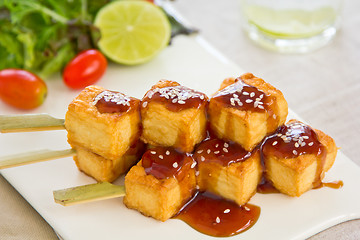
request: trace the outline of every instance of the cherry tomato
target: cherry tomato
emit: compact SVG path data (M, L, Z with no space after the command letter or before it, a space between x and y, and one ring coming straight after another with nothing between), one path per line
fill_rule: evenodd
M35 108L39 106L43 103L46 98L47 94L47 87L44 81L36 75L32 73L25 70L17 69L5 69L0 71L0 98L6 103L14 107L21 109L31 109Z
M67 86L74 89L78 89L83 88L89 85L93 84L99 80L105 72L107 67L107 61L103 54L97 50L93 49L89 49L81 52L70 61L66 66L63 73L63 80Z

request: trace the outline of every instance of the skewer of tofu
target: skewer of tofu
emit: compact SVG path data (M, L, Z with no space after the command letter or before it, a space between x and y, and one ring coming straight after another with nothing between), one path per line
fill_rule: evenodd
M141 126L140 125L140 117L139 100L118 92L109 91L97 86L89 86L82 91L69 105L68 110L64 119L57 119L45 114L18 116L1 116L0 121L1 132L37 131L61 129L66 129L68 133L68 141L72 148L62 151L51 151L47 150L3 159L0 163L0 169L9 167L16 166L68 156L73 156L76 164L80 170L99 181L105 181L112 182L126 171L139 160L144 150L145 146L139 139Z
M209 101L205 94L187 88L172 81L160 81L147 92L141 102L137 99L136 104L141 114L141 124L142 128L140 132L140 114L129 116L133 112L127 110L128 102L133 100L117 93L93 86L86 89L70 104L66 115L65 124L68 134L68 141L78 154L75 160L80 170L94 177L100 170L95 167L98 162L114 161L124 155L133 141L138 138L154 147L147 150L140 161L129 172L125 177L125 188L109 187L109 192L116 192L115 196L125 195L124 202L127 207L136 209L146 215L164 221L176 214L195 190L208 191L234 201L239 205L246 204L255 192L264 170L266 178L280 191L291 196L298 196L315 186L314 182L321 181L324 174L331 166L335 158L337 149L332 139L327 136L328 141L322 142L324 151L329 153L324 162L312 160L312 173L310 183L303 190L292 193L286 189L297 188L301 180L301 173L294 175L293 185L284 187L281 183L290 179L281 176L281 172L291 172L291 166L301 165L302 159L313 159L317 157L305 149L297 154L275 158L274 151L266 147L274 131L279 131L285 122L288 110L286 101L281 92L263 80L251 74L245 74L236 79L225 79L219 90ZM82 199L67 201L78 194L90 191L92 185L79 190L75 188L64 191L55 191L54 195L58 203L89 201ZM207 114L211 138L204 141L206 134ZM117 107L122 108L121 112L126 114L110 118L108 113L113 114L119 111ZM94 200L106 196L104 192L90 198ZM87 160L80 161L76 159L95 159L96 165ZM289 171L283 170L283 162L287 162ZM323 138L322 134L316 132L315 138ZM115 140L121 135L121 141ZM318 165L324 163L324 168ZM271 146L277 145L272 141ZM94 185L96 189L101 185Z

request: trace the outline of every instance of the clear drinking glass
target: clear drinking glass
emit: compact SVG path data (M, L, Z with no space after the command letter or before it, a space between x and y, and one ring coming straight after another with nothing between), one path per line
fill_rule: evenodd
M340 16L343 0L240 0L242 14L244 21L245 28L250 38L260 45L268 49L280 52L289 53L304 53L321 47L325 45L335 36L339 26Z

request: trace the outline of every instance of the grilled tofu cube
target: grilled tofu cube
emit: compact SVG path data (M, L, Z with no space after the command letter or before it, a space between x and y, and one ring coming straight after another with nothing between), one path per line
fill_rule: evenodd
M161 221L165 221L175 215L189 198L193 195L196 185L195 171L194 168L196 164L192 157L186 154L178 152L171 148L156 147L145 152L141 160L136 166L132 167L125 177L126 196L124 198L124 203L128 208L135 209L147 216L152 217Z
M68 142L72 145L81 146L107 159L114 160L120 159L125 153L138 139L140 135L141 125L139 107L140 100L130 97L118 92L107 91L103 88L95 86L89 86L82 91L69 105L65 118L65 127L68 132Z
M262 170L259 150L257 149L252 152L247 151L237 144L225 142L219 139L211 139L203 142L196 148L194 157L198 164L198 178L197 178L200 191L208 191L234 201L238 204L242 205L249 201L252 196L256 193L256 190L261 178Z
M208 99L205 94L201 93L180 85L176 82L170 81L160 81L150 89L145 95L142 101L141 112L143 130L141 138L144 142L156 146L160 146L173 147L183 152L192 152L195 145L204 139L206 135L206 107Z
M210 127L214 134L220 138L233 141L241 145L245 150L250 151L256 147L261 142L264 137L275 130L286 121L288 110L287 103L282 93L262 79L255 77L252 73L247 73L236 79L231 78L224 80L218 92L211 98L208 111Z
M335 160L337 152L336 144L332 138L319 130L314 129L296 120L291 120L284 126L280 127L274 135L268 137L263 146L264 162L266 170L266 177L273 185L277 189L281 192L290 196L299 196L311 189L320 185L326 171L330 169Z
M73 146L77 153L73 158L79 170L83 172L93 178L99 182L112 182L118 178L121 175L125 173L129 170L131 166L135 165L141 158L141 156L145 149L145 145L140 141L133 145L121 158L114 160L107 159L99 155L94 153L83 147L79 146Z

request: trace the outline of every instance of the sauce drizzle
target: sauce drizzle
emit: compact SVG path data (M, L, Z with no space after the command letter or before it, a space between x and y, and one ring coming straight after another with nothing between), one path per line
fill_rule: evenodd
M166 179L171 177L175 177L179 179L185 174L188 173L183 169L190 168L195 168L196 164L192 157L188 154L181 153L172 148L160 147L157 147L150 149L145 152L142 157L142 165L144 168L146 173L152 175L158 179Z
M159 88L155 88L148 91L144 97L142 101L142 107L144 108L147 106L149 101L155 101L160 102L164 104L168 110L176 112L179 111L190 108L199 108L202 106L204 106L208 99L205 94L186 87L184 86L178 85L176 86L171 86Z
M135 98L131 97L128 96L119 92L111 91L103 91L94 98L93 103L93 104L97 109L100 113L124 113L128 112L132 109L134 105L138 105L139 104L139 100Z
M233 142L226 142L216 138L208 139L203 141L196 149L194 155L194 159L198 162L208 161L209 162L216 162L224 166L228 166L233 163L241 161L245 161L247 159L251 156L251 152L249 152L244 149L239 145Z
M245 231L252 227L258 220L260 213L260 208L251 204L247 204L240 206L233 202L224 199L208 192L198 192L184 207L174 218L180 219L198 231L205 234L216 237L226 237L235 235Z

